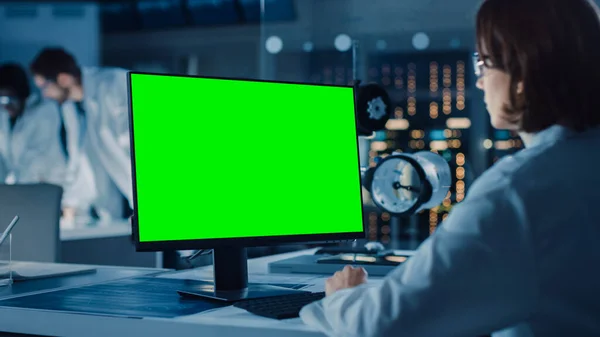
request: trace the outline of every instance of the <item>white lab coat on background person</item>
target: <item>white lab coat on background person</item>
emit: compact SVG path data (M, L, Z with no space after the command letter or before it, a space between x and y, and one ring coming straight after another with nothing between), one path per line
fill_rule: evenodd
M101 219L117 219L122 217L123 211L123 196L128 200L130 207L133 207L133 202L130 149L128 105L127 80L127 70L116 68L89 68L83 67L81 78L84 94L82 105L85 117L85 124L73 125L75 119L69 120L69 129L78 129L82 136L79 152L84 154L89 163L93 174L95 198L93 204ZM85 173L81 172L69 172L76 176ZM84 179L71 176L71 180Z
M75 210L76 214L89 214L89 211L96 197L96 187L93 172L87 155L83 150L85 131L85 119L79 115L73 102L66 102L61 105L61 112L66 132L67 164L67 170L62 202L63 209L71 208Z
M330 336L348 337L397 336L421 337L458 336L473 337L492 333L495 337L566 336L600 336L600 272L597 267L600 260L600 225L596 211L600 202L600 173L600 157L596 155L600 146L600 127L577 135L561 126L553 126L528 138L525 150L500 160L472 185L465 200L454 207L445 222L416 250L415 254L381 281L364 284L357 287L338 291L320 301L305 306L300 313L302 321Z
M8 175L8 169L2 154L0 152L0 184L2 184L5 182L6 178ZM1 148L1 143L0 146Z
M61 147L59 138L60 114L58 106L55 102L42 99L32 94L26 101L24 111L17 119L11 131L10 118L7 111L0 110L0 156L2 160L4 169L0 169L0 173L4 172L0 177L0 183L16 184L47 183L57 185L62 187L65 180L66 162Z

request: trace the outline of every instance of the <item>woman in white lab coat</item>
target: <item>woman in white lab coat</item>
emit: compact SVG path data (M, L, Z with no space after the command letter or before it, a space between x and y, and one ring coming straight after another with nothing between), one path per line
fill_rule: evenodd
M0 172L0 183L21 184L45 182L61 186L64 182L66 165L59 139L60 116L58 106L55 102L45 100L31 94L27 74L21 66L16 64L5 64L0 67L0 161L2 162Z
M600 226L596 211L600 202L599 148L600 143L600 21L596 5L590 0L485 0L477 15L477 57L475 61L478 88L484 91L484 99L494 128L519 131L526 146L524 150L502 159L476 180L464 201L455 206L436 232L421 245L409 260L381 280L368 281L363 269L347 267L326 281L326 298L302 308L301 317L304 322L331 336L411 336L475 336L488 335L509 337L550 336L600 336L600 244Z
M124 206L133 207L129 130L127 82L127 70L115 68L81 68L70 54L59 48L48 48L41 51L30 65L36 85L41 89L45 97L74 106L75 112L66 105L63 111L70 135L77 138L78 152L84 154L92 169L95 198L92 205L102 219L118 219L124 216ZM78 170L70 170L70 175L80 174ZM75 158L70 160L80 161Z

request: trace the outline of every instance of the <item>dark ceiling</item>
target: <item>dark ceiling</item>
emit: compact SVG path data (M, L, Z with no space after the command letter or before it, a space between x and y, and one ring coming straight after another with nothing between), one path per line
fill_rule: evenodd
M295 0L267 0L267 11L261 14L261 0L118 0L92 1L88 0L70 1L66 0L42 1L10 1L0 0L1 3L10 5L5 8L4 15L9 17L35 11L32 5L39 4L71 4L76 5L74 8L55 8L55 12L60 14L64 12L72 16L82 11L77 6L87 3L96 3L100 5L102 28L105 33L128 32L144 30L167 29L173 29L187 27L250 24L258 24L262 22L273 22L292 21L297 18Z

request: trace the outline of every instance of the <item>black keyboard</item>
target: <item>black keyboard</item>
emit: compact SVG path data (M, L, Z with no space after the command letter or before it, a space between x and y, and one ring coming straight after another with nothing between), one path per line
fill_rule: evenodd
M276 319L286 319L299 317L300 310L306 305L319 300L325 297L325 293L321 292L313 293L308 292L296 294L270 297L245 300L234 304L234 306L245 310L253 314L264 317Z

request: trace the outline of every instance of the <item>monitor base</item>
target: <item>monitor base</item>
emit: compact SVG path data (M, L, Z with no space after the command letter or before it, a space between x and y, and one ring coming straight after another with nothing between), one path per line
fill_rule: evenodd
M247 252L245 248L241 247L222 247L213 249L213 264L214 282L208 282L204 284L195 285L185 289L177 291L180 296L202 298L230 302L259 298L278 296L291 294L295 294L306 291L297 290L274 285L264 284L248 283L247 260Z
M298 290L265 284L250 284L246 289L240 290L231 290L223 291L215 290L214 284L209 284L196 287L196 289L177 290L177 291L180 296L187 298L200 298L220 301L225 302L234 302L252 299L288 295L302 293L307 291Z

